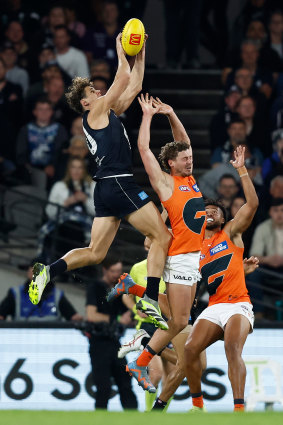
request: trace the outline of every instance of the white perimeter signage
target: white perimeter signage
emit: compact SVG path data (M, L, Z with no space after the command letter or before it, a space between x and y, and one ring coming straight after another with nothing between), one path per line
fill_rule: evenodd
M94 410L96 388L92 384L90 369L90 361L88 351L88 339L79 331L75 329L30 329L0 328L0 409L7 409ZM283 403L283 329L257 329L248 338L245 346L243 355L248 370L246 390L246 400L252 397L256 400L257 395L261 394L268 400L281 397ZM230 384L227 373L227 364L224 352L223 342L219 341L207 350L207 368L202 379L205 402L208 411L233 411L233 399ZM169 412L187 412L191 407L191 400L188 386L185 381L177 391L174 398L169 407ZM113 382L112 398L109 402L108 409L117 411L122 410L117 388ZM138 399L139 410L144 411L145 404L143 391L133 379L133 387ZM267 406L271 406L276 410L283 410L283 404L276 402L272 404L267 404L263 401L255 402L254 410L263 410ZM133 336L134 330L128 330L121 341L129 340ZM128 356L128 360L138 357L137 353Z

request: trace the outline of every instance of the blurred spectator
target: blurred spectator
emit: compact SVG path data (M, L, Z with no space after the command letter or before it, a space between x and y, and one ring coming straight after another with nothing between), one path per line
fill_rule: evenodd
M269 23L269 44L270 48L274 50L277 54L281 60L281 64L283 64L283 15L282 10L278 10L271 13Z
M72 122L70 132L72 136L79 135L80 135L84 136L84 133L82 123L82 118L79 116L75 118L74 119Z
M50 8L47 16L43 18L43 27L37 36L37 44L40 46L45 43L50 44L48 45L53 45L54 38L55 32L55 27L63 25L63 26L67 25L67 17L65 12L64 7L58 4L55 4Z
M67 139L67 133L65 129L60 123L54 122L52 120L53 111L51 103L45 97L37 101L34 108L33 113L35 120L22 127L17 138L17 164L22 167L22 171L26 171L26 179L32 167L43 170L50 182L54 175L59 153L63 144Z
M53 185L51 189L48 201L49 203L46 208L46 213L49 220L41 228L39 232L38 247L37 255L45 260L50 260L49 247L45 240L58 226L57 233L67 235L71 232L72 236L66 243L59 240L56 245L56 253L65 252L66 247L69 250L75 247L89 242L93 219L95 212L93 200L93 192L95 187L95 183L87 173L85 162L83 158L75 157L70 157L64 178ZM65 246L68 242L68 247Z
M5 32L6 40L12 44L18 55L18 66L30 71L33 65L33 61L32 54L27 43L24 39L24 33L22 25L17 21L11 21L8 25Z
M83 320L83 317L77 313L73 306L67 298L62 290L57 289L53 282L50 282L41 302L35 306L30 302L28 292L29 285L33 275L33 269L34 259L33 262L28 268L25 282L19 286L10 288L6 296L2 301L0 305L0 320L4 320L10 315L14 321L60 321L64 319L70 321L79 321Z
M272 288L280 291L282 294L274 297L277 298L282 299L283 289L282 283L283 273L283 198L273 198L269 212L270 218L257 226L254 234L250 251L250 255L258 256L261 271L257 270L249 276L249 281L253 282L260 286L260 288L251 286L249 289L250 294L258 300L263 300L263 294L265 287L268 294L268 288ZM260 306L256 303L254 303L255 311L263 312L263 306ZM276 275L268 274L269 271L277 273ZM262 272L266 270L267 273Z
M17 63L18 56L16 51L11 43L5 43L1 50L1 56L5 63L7 72L6 71L6 76L7 80L13 83L21 86L23 95L25 96L27 92L29 84L29 76L26 70L18 66Z
M11 83L6 79L6 75L7 69L5 63L1 57L0 60L0 114L3 119L4 120L13 127L13 133L17 131L22 122L22 110L23 106L22 91L20 86L16 84Z
M217 147L213 152L211 158L211 163L212 167L217 167L221 163L229 163L232 158L233 160L233 153L237 146L241 145L245 145L246 150L245 155L245 160L247 157L251 161L259 168L259 172L261 171L261 167L263 160L263 156L259 149L255 147L249 148L246 141L246 127L245 122L239 119L235 119L235 120L231 122L227 129L229 138L223 146L224 147Z
M246 202L245 198L241 196L236 196L233 200L230 207L230 211L231 215L230 219L234 218L239 209L243 206Z
M268 137L267 126L264 120L257 118L256 111L256 103L254 99L250 96L242 96L237 105L237 111L239 115L240 119L244 120L246 127L246 132L247 140L248 144L252 147L258 147L264 155L268 155L270 152L270 143L268 143L269 138Z
M281 93L274 101L270 109L270 127L272 131L277 129L281 129L283 128L283 85L282 86L282 88L279 89ZM280 84L281 86L281 83L279 79L282 79L282 84L283 84L283 80L283 73L281 74L280 74L278 79L277 81L278 85L278 89Z
M262 21L258 20L253 20L249 25L247 29L246 36L247 39L253 40L257 42L259 46L259 56L258 63L261 68L267 69L273 72L278 72L282 70L282 63L280 57L276 51L272 49L268 40L266 29Z
M56 50L56 58L58 63L68 74L72 78L77 76L84 77L89 77L89 71L86 57L84 53L78 49L70 46L70 33L67 27L63 25L57 26L54 30L54 43Z
M68 85L71 83L71 79L69 75L61 68L57 62L56 57L54 46L47 43L43 43L40 47L38 55L38 61L30 73L30 77L33 82L39 82L42 76L42 72L50 67L55 66L59 69L66 85Z
M124 305L121 298L115 299L113 303L107 303L105 300L107 293L117 282L123 270L123 266L120 260L108 256L102 263L103 269L103 274L102 279L89 284L87 289L86 310L87 319L92 325L93 330L90 334L90 346L89 350L92 368L93 383L96 387L95 409L106 409L111 395L112 377L114 379L119 391L121 403L124 409L137 409L137 400L131 386L131 379L128 373L125 372L126 363L125 359L119 359L117 355L120 345L119 338L123 335L124 325L128 325L131 321L131 313Z
M163 0L164 5L166 28L165 38L166 42L166 56L167 66L174 69L181 65L182 54L185 49L185 62L182 66L186 68L199 68L200 66L198 56L200 25L200 19L202 2L198 0L185 1L181 0Z
M224 99L224 104L219 110L217 114L213 116L210 126L210 141L212 150L218 146L222 146L228 138L227 128L231 122L237 117L236 107L238 102L241 97L240 89L235 85L233 85L226 91Z
M120 31L120 27L118 22L119 12L116 2L108 0L103 3L103 6L101 16L101 21L95 25L92 29L88 29L83 41L83 49L86 53L89 63L94 59L105 59L113 69L117 66L116 43L116 37Z
M273 137L273 152L271 156L264 161L262 170L262 174L265 184L269 187L271 180L278 175L283 176L283 129L279 129L278 131L274 132ZM283 198L283 192L282 195Z
M231 32L232 35L231 46L233 48L240 45L244 37L247 28L252 21L261 21L266 26L269 13L272 7L270 0L249 0L244 3L244 5L239 15L236 19Z
M71 82L71 78L58 64L51 61L50 63L46 63L43 68L41 72L41 79L35 83L31 85L27 93L25 105L26 115L29 120L35 103L38 98L43 96L47 93L47 89L49 81L53 78L63 79L66 88Z
M95 78L91 78L91 80L95 89L98 90L100 90L102 96L104 96L106 93L109 87L109 81L102 77L93 77Z
M110 80L111 76L111 71L109 63L106 60L102 59L96 59L91 62L90 69L91 78L100 77L102 77L106 79L106 80Z
M70 159L74 157L77 157L84 160L86 168L89 174L92 175L94 174L94 170L92 168L92 162L90 159L91 155L87 146L85 136L84 134L76 134L70 140L68 148L62 150L59 159L60 167L57 167L55 177L55 181L60 180L64 178L66 171L67 165Z
M37 11L33 10L27 2L23 5L21 0L6 0L6 7L1 15L1 22L3 27L6 27L7 24L12 21L16 21L20 22L23 28L26 35L27 41L30 41L34 35L34 34L40 27L40 16Z
M234 172L234 167L230 164L225 163L221 163L220 165L206 172L200 177L198 181L198 185L204 197L209 198L217 199L219 196L218 190L219 182L222 176L228 175L233 177L238 185L239 181L239 176L237 172Z
M245 68L239 68L235 73L235 84L240 90L242 96L251 96L256 102L256 111L257 115L265 119L267 111L267 100L265 96L253 83L253 78L252 74L250 70Z
M228 59L225 67L222 74L222 79L224 84L228 87L234 84L235 80L235 72L237 68L244 68L249 69L252 74L253 78L253 83L255 87L266 96L267 99L269 99L272 93L273 80L271 72L265 69L262 69L259 65L259 46L257 42L253 40L245 40L241 46L240 56L238 59L234 51L231 55L233 60Z
M76 34L79 39L83 38L86 32L86 27L84 23L77 20L75 5L75 3L69 0L66 3L65 8L65 12L67 20L67 25L69 30Z
M202 0L201 25L201 43L215 56L216 60L217 67L223 67L223 62L224 56L226 52L228 40L227 17L227 8L228 0Z
M64 94L65 90L64 82L61 76L60 77L56 76L58 77L53 77L48 80L46 86L46 97L50 102L52 106L53 110L53 119L58 122L64 125L66 129L70 128L72 121L76 115L75 112L68 107Z
M283 189L283 176L279 175L279 176L274 177L271 181L269 190L270 194L273 198L278 198L282 197Z
M239 187L238 183L232 174L224 174L219 180L217 188L217 199L220 199L227 210L228 211L230 211L231 204L234 198L238 193L239 191Z

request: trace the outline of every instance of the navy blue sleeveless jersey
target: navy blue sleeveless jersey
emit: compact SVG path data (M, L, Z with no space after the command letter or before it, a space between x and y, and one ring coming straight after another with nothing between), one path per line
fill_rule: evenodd
M108 126L102 129L92 129L88 124L87 119L89 111L86 111L83 115L83 129L85 134L88 147L92 155L95 173L93 178L97 180L112 176L128 175L132 175L132 154L129 139L126 131L122 123L112 110L110 110Z

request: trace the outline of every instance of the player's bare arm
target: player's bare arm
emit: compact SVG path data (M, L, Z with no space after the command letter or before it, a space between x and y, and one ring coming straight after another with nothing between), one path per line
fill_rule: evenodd
M130 67L121 44L121 32L116 39L116 47L118 59L118 67L114 81L104 96L98 97L96 102L91 105L88 119L89 125L93 128L97 129L105 127L108 123L109 110L112 109L115 111L115 106L117 101L120 97L126 90L129 84L130 80ZM91 92L95 92L95 88L91 86L85 89Z
M158 114L162 114L166 115L169 121L171 128L174 141L179 141L187 142L190 147L191 145L190 139L182 123L176 114L171 106L162 102L157 96L156 99L153 99L153 106L157 108L158 106L159 110Z
M144 76L145 64L145 51L146 41L149 36L145 35L145 40L142 48L140 52L136 55L134 65L131 72L130 76L130 80L127 88L123 94L117 99L116 103L113 108L114 111L118 116L125 112L131 104L135 98L142 89L142 85Z
M238 171L246 200L246 202L240 209L237 213L233 220L232 220L226 225L224 229L226 233L228 233L232 241L238 246L244 246L241 237L242 233L249 227L256 212L259 203L257 195L253 184L249 176L246 168L244 164L245 147L240 146L235 149L234 156L235 159L230 161L234 168Z
M173 192L173 180L171 176L164 172L162 170L158 162L150 148L150 129L152 118L155 114L159 112L159 107L153 107L153 98L148 96L148 92L144 97L143 93L138 99L143 112L142 121L138 137L138 148L146 171L149 177L151 185L161 200L165 200L169 199Z

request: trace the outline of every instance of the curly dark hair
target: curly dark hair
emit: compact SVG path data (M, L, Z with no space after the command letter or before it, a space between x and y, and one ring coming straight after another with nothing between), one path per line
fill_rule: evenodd
M179 152L185 151L191 147L190 143L183 141L173 141L175 142L170 142L163 146L159 155L159 160L165 170L170 171L170 167L168 163L169 160L175 160Z
M207 198L204 200L205 206L205 207L209 205L211 206L215 206L221 209L223 215L224 221L224 222L221 227L222 228L223 228L227 221L227 215L228 217L227 211L224 205L220 199L213 199Z
M77 77L72 80L72 83L67 92L65 96L69 105L73 110L79 114L82 114L84 111L80 101L85 95L85 88L89 86L90 84L90 79L88 78Z

